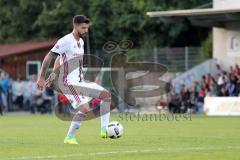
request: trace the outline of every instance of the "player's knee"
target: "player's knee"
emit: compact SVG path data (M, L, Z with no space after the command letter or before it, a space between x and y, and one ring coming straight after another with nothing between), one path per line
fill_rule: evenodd
M111 94L106 90L105 90L101 92L99 98L104 101L111 101Z

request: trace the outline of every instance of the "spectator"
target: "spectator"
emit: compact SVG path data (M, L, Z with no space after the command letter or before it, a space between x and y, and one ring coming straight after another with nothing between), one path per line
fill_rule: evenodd
M180 113L180 106L181 104L180 99L178 95L175 91L173 87L170 87L170 91L168 95L168 107L170 112L175 113Z
M213 72L213 76L215 77L221 74L222 72L221 66L218 64L216 64L216 68Z
M234 69L231 65L229 72L226 72L221 69L220 65L216 65L216 69L213 75L217 75L217 77L212 76L209 72L208 74L202 76L202 81L200 82L195 81L191 90L191 94L186 87L185 85L182 85L180 93L181 101L181 112L191 111L192 111L192 106L196 107L197 112L201 113L203 112L204 102L204 98L207 96L240 96L240 69L238 64L236 64ZM168 105L170 111L175 107L169 97Z
M41 107L41 111L39 112L44 113L52 113L52 107L53 95L54 95L53 91L49 88L45 88L42 93L43 103L40 107Z
M23 93L24 98L23 102L25 110L30 110L31 108L32 102L31 89L32 85L32 81L30 80L28 81L26 81L24 87L24 91L25 89L24 95Z
M17 82L15 82L13 92L14 97L15 95L15 99L14 104L15 104L17 105L19 109L23 109L23 101L24 87L24 83L21 77L20 76L17 80Z
M229 94L225 87L226 86L222 86L220 89L220 93L219 96L221 97L225 97L229 96Z
M216 95L217 87L217 82L216 81L212 76L209 83L209 88L212 87L213 87L213 88L215 92Z
M8 103L9 95L10 79L8 74L4 71L2 71L1 76L0 84L2 88L2 93L1 97L2 95L2 100L3 104L6 108L7 110L8 108Z
M194 81L192 92L194 94L193 98L194 96L194 100L196 100L198 96L198 93L201 87L201 86L198 81Z
M205 94L205 89L207 89L202 86L200 90L199 91L197 102L197 112L199 113L203 113L204 100Z
M182 101L181 108L181 112L184 113L190 108L192 107L190 101L191 103L190 98L190 93L186 85L183 84L181 88L180 95L181 93L181 103Z
M2 95L1 97L3 90L1 86L0 84L0 115L3 115L4 103L3 105Z
M31 80L32 78L31 82L32 80L31 85L31 95L32 99L31 108L31 112L34 113L36 112L37 109L38 111L42 109L42 106L44 102L43 95L43 91L38 90L37 87L36 82L37 78L36 75L32 75Z
M55 93L53 89L48 87L47 87L45 91L45 103L49 105L50 106L47 106L49 114L50 113L51 113L53 109L55 102Z
M236 73L237 71L238 76L240 76L240 68L238 64L236 64L235 67Z
M230 66L230 71L228 72L232 75L235 75L237 73L234 69L233 66Z
M224 86L225 83L224 74L222 71L222 73L218 75L217 86L217 95L220 95L221 88Z
M211 97L217 96L216 91L216 87L213 86L215 85L210 85L210 87L208 88L206 88L205 92L206 90L205 95Z
M238 96L239 92L237 86L236 87L237 82L235 77L233 76L231 76L230 79L230 84L229 82L226 86L226 89L229 95L230 96L234 96L232 97L237 96Z

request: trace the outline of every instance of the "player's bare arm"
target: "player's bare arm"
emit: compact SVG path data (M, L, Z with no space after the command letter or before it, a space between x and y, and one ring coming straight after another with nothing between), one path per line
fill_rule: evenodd
M45 57L42 64L39 78L37 82L37 88L41 90L43 90L43 89L46 85L45 77L46 75L47 69L48 69L50 64L53 58L54 60L57 56L55 53L51 52L49 52Z
M60 72L60 56L56 56L58 57L56 58L54 64L53 71L49 76L46 81L46 86L50 87L51 86L53 82L59 74Z
M60 70L60 56L57 56L56 60L55 60L53 69L53 73L59 74Z

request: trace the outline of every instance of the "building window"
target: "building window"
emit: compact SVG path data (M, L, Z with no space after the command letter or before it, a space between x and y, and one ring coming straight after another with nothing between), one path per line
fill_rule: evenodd
M27 61L26 66L26 78L29 79L31 75L36 74L34 75L38 75L40 71L41 63L40 61Z

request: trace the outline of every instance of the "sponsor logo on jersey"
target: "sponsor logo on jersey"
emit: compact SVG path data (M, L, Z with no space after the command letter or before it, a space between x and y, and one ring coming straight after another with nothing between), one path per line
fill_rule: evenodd
M77 57L83 55L80 53L73 53L73 56Z

